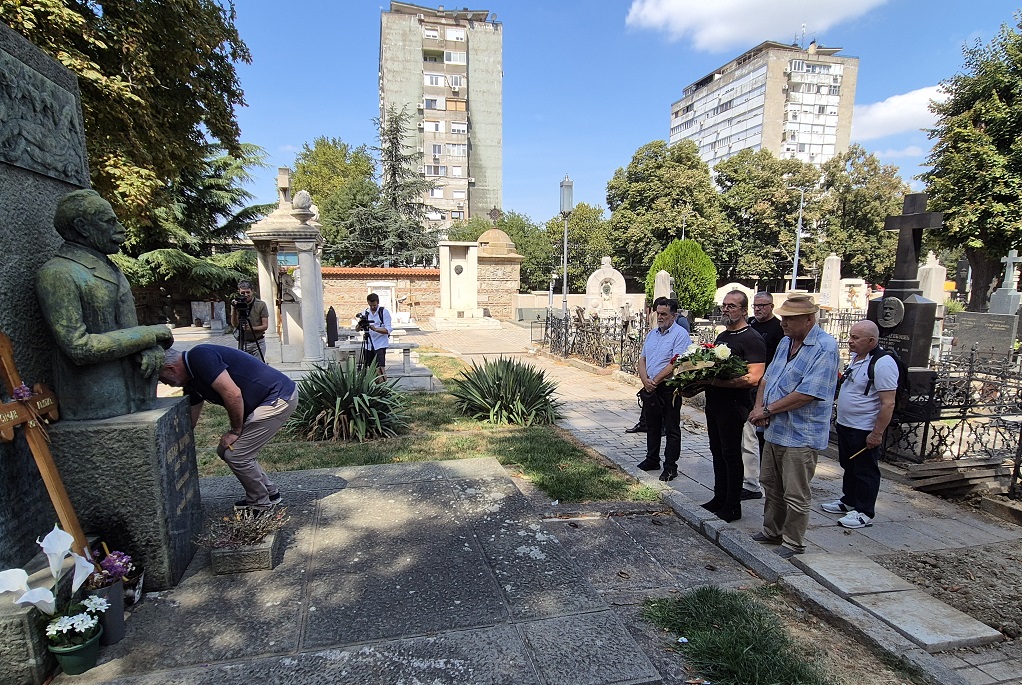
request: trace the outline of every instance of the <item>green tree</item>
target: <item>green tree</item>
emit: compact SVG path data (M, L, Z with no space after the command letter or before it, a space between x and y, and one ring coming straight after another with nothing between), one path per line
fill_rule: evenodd
M350 184L372 179L374 172L374 161L369 151L365 145L353 148L339 138L320 136L314 139L311 147L305 142L301 151L297 153L291 178L291 186L297 190L306 189L310 194L314 202L322 208L327 199L340 192Z
M523 255L524 259L521 265L520 288L523 293L533 290L545 290L549 288L551 274L558 262L560 250L555 248L546 230L538 226L527 216L516 212L512 211L503 214L495 226L504 231L515 245L518 253ZM602 238L604 245L608 245L606 238ZM604 221L601 230L607 229ZM569 225L569 239L571 236L571 229ZM563 220L561 224L563 236Z
M493 228L493 224L487 219L477 216L473 216L469 220L456 221L451 224L447 231L447 239L453 241L474 242L478 240L479 236L487 230Z
M1015 13L1017 29L1005 24L989 44L976 43L964 49L964 69L940 84L949 97L943 102L931 101L930 110L939 117L929 135L935 142L928 159L931 169L922 175L930 195L930 210L944 212L943 228L930 233L947 247L963 245L974 275L969 310L980 311L986 307L989 288L1001 271L1000 258L1010 249L1022 247L1022 130L1022 13Z
M379 146L371 149L377 154L381 171L378 199L369 206L356 206L351 212L346 226L347 236L340 243L327 246L330 257L352 266L412 266L430 263L437 257L437 230L425 227L428 208L422 196L436 185L433 181L419 175L416 169L422 153L410 152L410 116L404 107L400 112L391 106L383 117L374 120L379 132Z
M358 208L372 208L379 200L380 189L371 177L362 179L355 179L341 187L338 191L328 196L319 207L321 228L325 243L329 245L338 245L349 239L354 210ZM333 263L328 253L325 257L325 261Z
M823 188L827 191L821 206L825 235L822 252L833 252L842 258L842 276L863 278L870 283L884 283L893 273L897 244L897 233L883 230L886 216L901 213L904 196L910 187L901 179L897 166L881 164L874 154L868 153L860 145L852 145L849 150L825 163L822 168L824 176Z
M240 154L238 127L234 109L245 104L234 63L250 61L249 51L236 31L234 4L222 5L213 0L49 0L45 1L7 0L0 4L0 19L73 71L79 78L92 186L111 203L128 230L129 244L146 241L139 233L154 225L152 211L166 203L164 193L192 163L204 158L206 145L211 141L236 154Z
M731 263L736 233L724 220L719 208L719 198L706 164L700 159L696 145L691 141L683 141L671 146L661 139L639 147L626 167L617 169L607 186L607 203L611 213L609 224L616 256L625 275L641 282L655 256L673 240L685 236L699 241L716 263Z
M612 255L612 246L610 238L610 226L603 216L603 208L582 202L576 205L569 217L568 226L568 254L567 259L569 292L585 292L586 283L590 274L601 266L601 257ZM536 278L546 278L548 288L550 271L556 271L560 276L563 251L564 223L563 218L557 216L547 221L545 231L550 249L549 255L554 258L552 268L548 268L545 276L537 274Z
M645 279L645 288L648 301L652 302L656 275L661 270L667 271L675 280L675 289L679 303L683 309L690 309L695 316L707 315L713 307L717 284L717 272L713 263L697 241L685 239L673 241L655 257Z
M803 216L803 234L813 235L820 218L818 200L820 193L814 191L820 174L815 167L795 159L779 159L767 150L754 151L746 149L717 164L714 170L720 193L721 209L728 227L729 245L718 248L716 264L723 280L741 280L751 284L757 281L780 278L791 271L794 259L795 236L801 197L800 188L806 189ZM800 263L812 263L816 258L815 252L816 240L800 240Z

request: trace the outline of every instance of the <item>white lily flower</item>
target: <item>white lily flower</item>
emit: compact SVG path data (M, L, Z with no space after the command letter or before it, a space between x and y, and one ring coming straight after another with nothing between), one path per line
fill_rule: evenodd
M41 540L37 539L37 543L41 546L48 559L51 574L54 578L59 580L64 559L69 553L74 540L72 535L62 530L55 524L54 529Z
M75 553L71 554L75 562L74 577L72 583L72 593L76 593L83 583L96 571L96 567L94 563Z
M56 599L51 590L43 588L35 588L27 592L15 601L15 604L22 606L29 604L34 606L45 614L51 615L56 612Z
M718 359L723 360L728 359L731 355L731 351L729 347L725 344L720 344L713 348L712 352Z
M22 569L10 569L0 573L0 593L9 592L19 592L24 593L29 591L28 581L28 574Z

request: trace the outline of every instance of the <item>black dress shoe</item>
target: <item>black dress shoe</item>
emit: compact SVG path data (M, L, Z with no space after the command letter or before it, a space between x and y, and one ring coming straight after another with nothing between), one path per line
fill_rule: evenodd
M660 468L660 464L659 460L653 460L646 458L636 466L641 470L647 471L651 471L656 470Z
M722 503L712 498L711 500L699 506L712 513L717 513L723 505Z
M665 467L659 477L660 481L668 482L676 478L678 474L677 467Z
M774 545L781 545L783 541L781 537L774 538L766 535L761 532L752 535L752 540L760 543Z
M740 520L742 516L741 508L736 508L734 509L720 510L716 512L717 517L724 521L729 523L735 521Z
M743 488L740 496L740 500L743 501L759 499L763 498L763 493L760 491L754 491Z
M626 433L644 433L648 431L645 425L638 423L632 427L625 430Z

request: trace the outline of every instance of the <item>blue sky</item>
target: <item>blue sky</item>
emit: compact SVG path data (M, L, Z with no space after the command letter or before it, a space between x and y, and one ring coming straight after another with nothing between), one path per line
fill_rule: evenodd
M931 143L919 129L933 124L925 106L939 82L962 68L962 45L993 39L1002 23L1012 24L1015 5L999 0L934 0L495 0L468 7L496 13L504 32L504 211L519 211L541 223L558 212L559 182L567 172L574 181L575 201L605 206L606 182L643 143L668 138L669 108L685 86L764 40L792 41L806 24L806 41L844 48L841 54L861 58L852 139L900 169L906 179L918 174ZM259 170L250 189L261 202L276 201L275 178L277 166L291 166L302 144L324 134L355 145L375 142L373 118L379 114L378 85L380 12L390 5L360 0L291 0L288 4L266 0L237 0L237 27L252 52L252 64L238 67L248 106L237 111L243 140L265 148L270 168Z

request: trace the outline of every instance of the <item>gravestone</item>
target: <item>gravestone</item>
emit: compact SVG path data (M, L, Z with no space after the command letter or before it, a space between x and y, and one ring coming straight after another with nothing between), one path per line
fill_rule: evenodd
M623 297L626 293L626 283L623 275L611 266L611 259L608 255L601 258L601 268L593 272L587 279L585 301L588 309L597 313L602 318L612 318L621 316L621 308L624 303Z
M1019 257L1017 250L1011 249L1006 257L1002 258L1001 262L1005 263L1005 274L1001 286L990 297L989 312L995 314L1016 315L1022 300L1022 294L1017 291L1016 282L1015 264L1022 261Z
M938 260L932 251L928 253L926 263L918 269L917 276L923 297L942 305L946 298L944 288L947 275L947 269Z
M952 343L952 355L968 356L974 348L978 359L1003 359L1011 354L1016 335L1018 317L1014 315L967 312L960 312L955 315L955 328Z
M834 310L841 309L841 259L835 253L831 253L824 261L820 284L820 290L817 296L817 302L821 307Z
M884 230L898 231L898 243L894 275L885 286L883 299L870 300L866 319L876 322L880 329L880 345L895 349L908 367L926 369L930 358L937 303L923 297L916 279L923 229L940 227L943 218L942 213L925 212L927 197L925 192L905 195L902 215L887 216Z
M665 270L659 270L655 276L653 297L654 301L660 297L671 297L672 293L672 279L669 272Z
M716 289L714 302L718 305L722 304L724 297L731 292L736 290L744 293L747 297L749 302L750 311L751 313L751 304L756 292L751 288L739 283L732 282Z
M866 310L868 301L867 292L868 287L864 279L847 278L840 280L840 298L835 308L844 311L850 310L859 311Z

